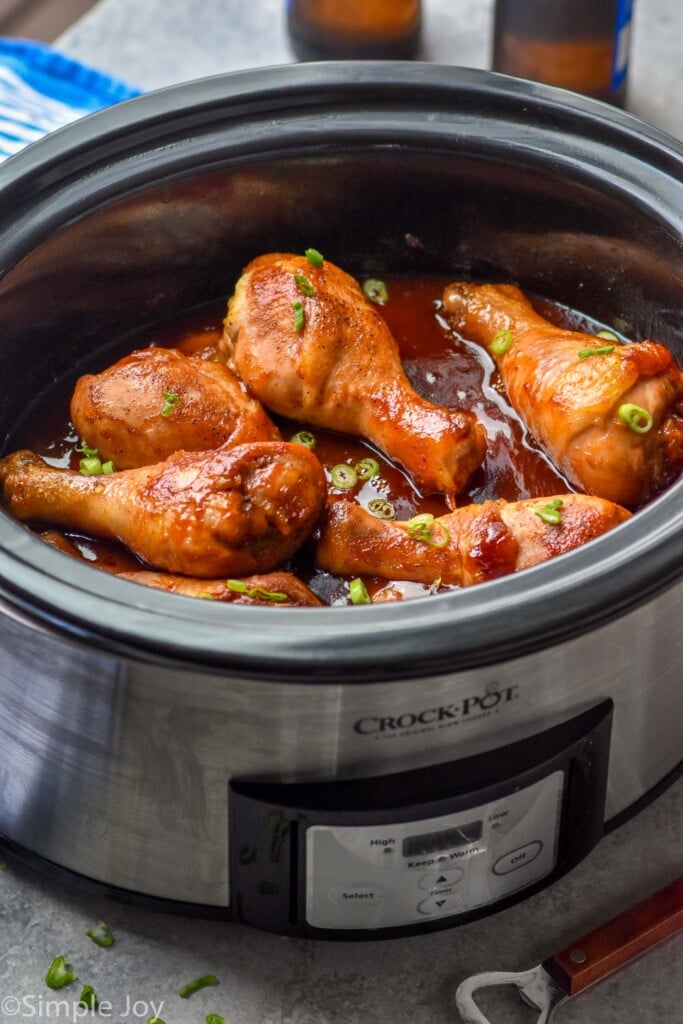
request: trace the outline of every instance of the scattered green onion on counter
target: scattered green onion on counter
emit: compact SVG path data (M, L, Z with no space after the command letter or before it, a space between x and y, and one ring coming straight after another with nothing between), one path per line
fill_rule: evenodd
M219 985L218 978L214 975L204 975L185 985L179 991L180 997L186 999L198 991L206 987Z
M560 525L562 521L562 515L561 508L563 504L563 500L559 498L555 498L549 504L533 510L535 515L542 519L542 521L549 525Z
M211 1013L206 1016L206 1024L225 1024L224 1018L218 1014Z
M636 404L626 403L619 407L618 412L619 419L631 430L638 434L643 434L647 433L652 429L654 421L650 412Z
M109 948L114 945L115 941L112 931L104 922L100 922L96 928L86 930L86 935L97 945L103 948Z
M383 305L387 303L389 298L388 288L384 281L377 279L367 279L362 286L363 292L367 299L376 304Z
M370 596L364 583L360 578L355 578L350 583L349 591L351 604L356 605L362 605L372 603Z
M335 465L331 471L331 481L333 486L338 489L344 491L352 490L357 485L358 479L358 475L355 468L344 463Z
M100 1002L99 998L91 985L86 984L83 988L77 1005L90 1010L97 1010Z
M46 983L48 987L55 990L60 989L77 980L77 976L70 966L67 962L65 956L59 956L55 958L50 966L46 975Z

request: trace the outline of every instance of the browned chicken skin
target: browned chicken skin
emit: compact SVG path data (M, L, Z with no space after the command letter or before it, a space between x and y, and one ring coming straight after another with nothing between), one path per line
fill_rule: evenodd
M186 596L240 604L279 607L311 607L322 606L323 602L302 582L291 573L281 572L250 576L238 581L196 579L171 574L140 571L119 573L120 578L147 586Z
M354 576L367 575L430 584L439 579L444 584L466 586L494 579L538 564L587 542L629 518L631 513L617 505L599 498L576 494L566 494L553 498L539 498L516 502L492 501L465 506L434 521L434 536L444 541L443 527L449 538L442 548L409 536L409 523L379 520L357 504L343 500L332 502L328 510L316 556L316 566L329 572ZM550 525L535 513L561 500L559 525Z
M163 463L102 476L85 476L76 472L52 468L31 452L21 451L0 460L0 486L9 511L20 520L41 520L121 542L151 566L182 574L215 579L219 576L240 577L272 570L293 553L311 532L325 505L326 481L318 460L304 446L280 442L264 442L200 453L178 452Z
M355 280L327 260L320 269L312 266L305 257L286 254L268 254L250 262L239 281L226 316L223 346L231 364L254 394L272 411L296 420L366 438L406 469L422 493L457 494L484 458L486 435L472 413L436 406L419 396L413 389L401 365L397 344L380 313L366 298ZM304 320L301 330L295 329L294 303L302 303ZM310 295L303 295L294 276L305 277L315 291Z
M71 419L80 436L98 451L103 461L113 460L118 469L129 469L158 463L176 451L201 451L250 442L279 440L280 434L258 401L250 397L234 374L223 364L187 356L176 350L151 347L133 352L100 374L83 376L77 382L71 402Z
M628 505L638 504L664 483L683 460L683 375L668 350L653 342L615 344L612 352L579 359L578 352L608 344L604 339L556 327L537 314L519 289L511 285L480 285L457 282L446 287L443 303L455 326L464 336L484 345L498 364L510 401L540 445L572 483L586 492ZM618 409L631 403L652 415L652 427L645 433L636 433L619 418ZM497 354L491 349L492 340L500 331L509 330L513 340L506 354Z

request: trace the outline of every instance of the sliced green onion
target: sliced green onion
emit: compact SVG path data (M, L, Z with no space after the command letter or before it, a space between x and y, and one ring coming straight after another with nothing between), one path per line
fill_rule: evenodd
M160 1018L156 1016L148 1018L147 1023L148 1024L166 1024L166 1022Z
M305 322L305 312L303 304L299 299L292 302L292 308L294 312L294 328L295 332L302 332Z
M596 333L596 337L597 337L617 342L619 340L617 335L611 330L604 329Z
M235 579L228 579L226 584L229 590L236 593L241 593L253 598L258 598L279 603L285 602L289 600L289 596L285 593L281 592L272 592L258 586L254 587L249 587L244 581Z
M294 280L299 290L304 296L309 297L313 296L316 292L315 288L306 276L298 274L294 274Z
M180 402L180 398L178 394L164 391L162 393L165 403L161 412L161 415L166 418L170 416L175 406Z
M113 461L110 460L102 464L102 474L107 475L115 473L115 465Z
M115 941L112 931L104 922L100 922L95 929L86 930L86 935L97 945L103 948L108 948L114 945Z
M619 407L618 411L618 415L621 420L629 429L638 434L643 434L647 433L652 429L654 421L651 413L636 404L626 403Z
M321 253L314 248L309 248L305 250L305 257L312 266L319 269L323 266L324 259Z
M218 1014L211 1013L206 1016L206 1024L225 1024L224 1018Z
M437 548L443 548L448 544L450 537L448 530L429 513L423 513L410 519L407 524L407 534L410 538Z
M355 470L359 479L365 481L373 478L379 474L380 468L378 461L373 458L368 457L362 459L354 465Z
M4 858L0 856L0 872L4 872L7 868L7 864Z
M433 594L437 593L440 588L442 584L442 578L440 577L433 581L429 588L429 593Z
M607 345L595 348L587 348L580 350L577 354L579 359L582 360L594 356L599 356L611 354L615 350L615 345Z
M512 332L508 329L501 329L494 335L490 346L493 353L497 355L504 355L509 350L513 343L513 337Z
M75 452L81 453L86 456L94 456L98 455L98 449L89 446L86 441L80 441L82 442L75 447Z
M83 457L79 462L79 472L84 475L100 475L103 471L102 463L98 455Z
M208 600L215 600L217 599L215 595L207 591L204 591L197 594L196 593L196 597L201 599Z
M310 450L316 449L316 439L313 433L309 431L298 431L291 439L291 443L301 444Z
M555 498L549 504L533 510L535 515L542 519L542 521L549 525L560 525L562 521L562 514L561 509L563 505L563 500L559 498Z
M100 1002L99 998L91 985L86 984L83 988L77 1005L92 1010L97 1010Z
M53 961L48 970L46 977L46 983L50 989L60 989L77 980L77 975L73 971L64 956L58 956Z
M188 998L196 992L206 987L219 985L218 978L214 975L204 975L187 984L180 989L179 994L181 998Z
M388 520L392 520L396 518L396 513L392 503L380 498L376 498L369 501L368 508L372 515L380 519Z
M331 471L331 481L334 487L340 490L347 491L352 489L357 485L358 479L358 475L355 468L346 464L336 464Z
M366 587L363 581L359 578L355 578L350 583L349 592L350 596L350 600L353 605L360 605L373 603L372 602Z
M389 298L388 288L384 281L377 279L368 279L363 283L362 288L364 294L369 300L377 304L383 305L387 303Z

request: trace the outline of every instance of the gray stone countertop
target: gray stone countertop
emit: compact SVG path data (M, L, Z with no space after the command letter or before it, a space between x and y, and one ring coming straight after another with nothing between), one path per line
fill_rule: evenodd
M232 925L172 917L73 891L11 861L0 875L0 1024L33 1020L76 1020L80 983L55 994L44 986L45 971L56 954L68 954L83 982L89 982L112 1007L99 1018L145 1023L155 1010L169 1024L203 1024L207 1013L219 1013L231 1024L457 1024L453 993L462 978L485 969L525 970L631 904L671 881L681 871L683 786L680 782L602 843L580 866L548 889L508 910L450 931L381 943L318 943L283 938ZM56 43L64 52L148 89L208 74L290 61L279 0L200 0L103 0ZM558 1011L558 1024L678 1024L683 1021L683 940L679 936ZM679 137L683 137L682 69L683 5L679 0L642 0L637 4L629 109ZM426 57L437 62L486 67L491 0L427 0ZM495 1024L519 1024L535 1020L534 1012L503 992L480 1002ZM221 983L184 1001L177 996L180 985L203 973L216 973ZM112 927L118 941L111 950L98 949L83 932L102 919ZM62 1005L46 1005L58 995Z

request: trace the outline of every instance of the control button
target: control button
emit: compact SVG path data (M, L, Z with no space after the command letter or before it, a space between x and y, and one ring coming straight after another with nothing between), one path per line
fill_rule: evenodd
M542 841L538 840L529 843L500 857L493 866L492 870L495 875L504 875L523 867L530 863L537 858L543 849L543 845Z
M455 913L461 902L460 895L440 895L424 900L418 904L417 909L420 914L431 916L435 916Z
M376 905L382 902L384 898L384 890L378 887L358 886L340 887L333 888L328 894L328 898L333 902L344 905Z
M424 875L419 882L419 888L428 891L437 891L442 888L454 886L462 879L464 872L459 868L443 870L442 872L434 872Z

